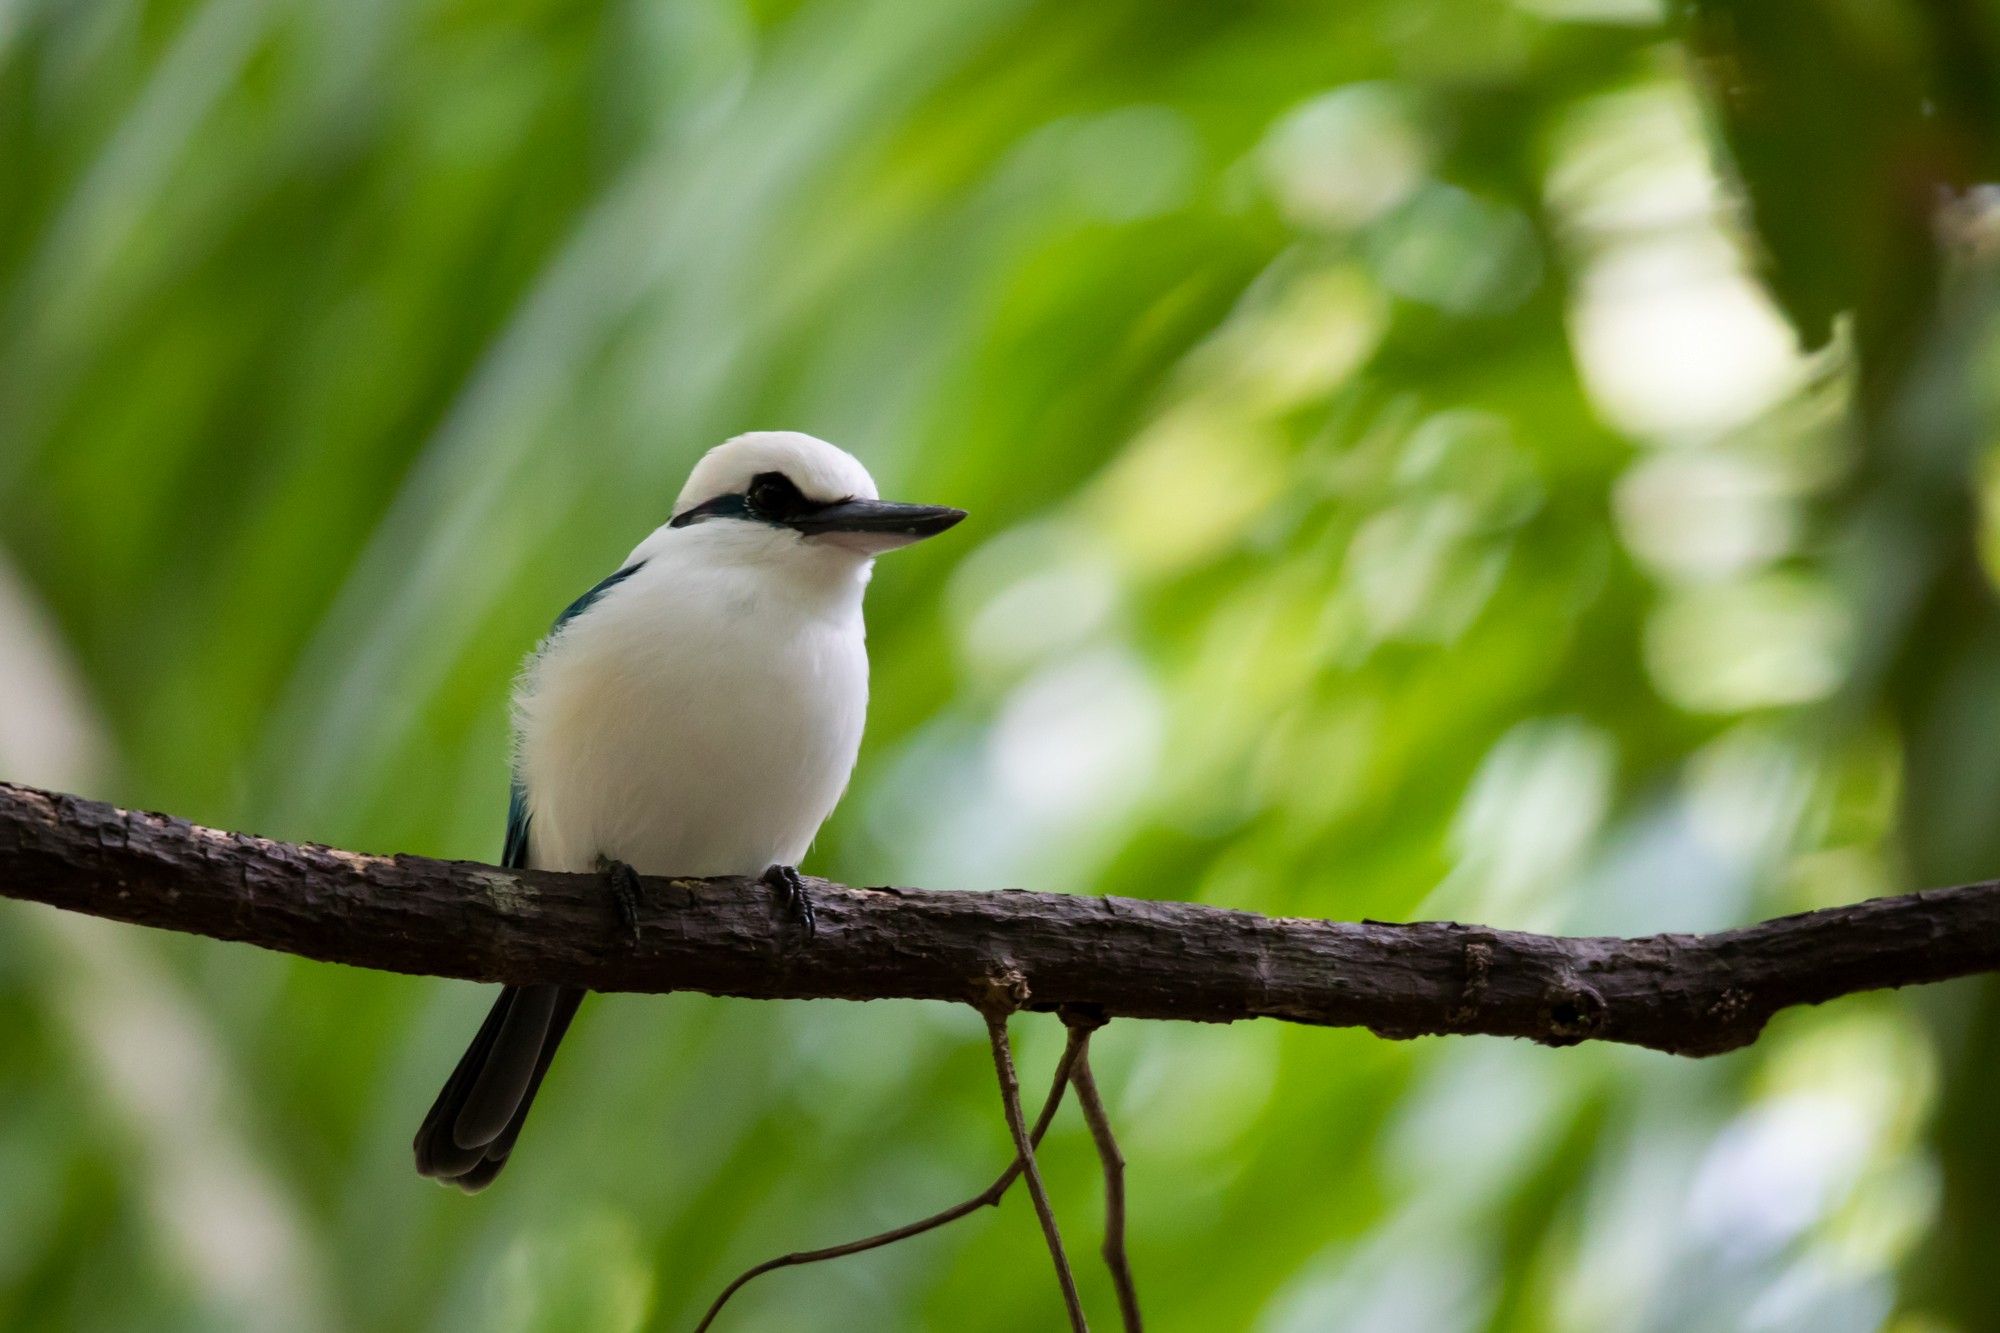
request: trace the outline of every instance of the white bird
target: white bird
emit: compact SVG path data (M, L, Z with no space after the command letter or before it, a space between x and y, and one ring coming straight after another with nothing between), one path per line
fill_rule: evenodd
M508 866L608 874L626 920L633 918L636 876L764 875L790 896L810 937L811 911L794 869L846 787L862 736L869 686L862 603L875 556L944 531L965 517L957 508L883 503L867 470L841 449L802 433L756 431L710 449L694 469L667 522L647 537L617 570L568 607L529 659L516 685L514 783L503 860ZM417 1170L473 1193L491 1183L506 1163L539 1084L585 992L563 986L506 986L414 1138Z

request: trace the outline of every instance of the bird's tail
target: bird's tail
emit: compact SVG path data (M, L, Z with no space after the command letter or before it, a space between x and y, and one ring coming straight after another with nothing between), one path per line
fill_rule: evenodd
M419 1129L413 1142L417 1172L475 1193L490 1184L505 1165L548 1066L583 997L583 989L547 985L505 987Z

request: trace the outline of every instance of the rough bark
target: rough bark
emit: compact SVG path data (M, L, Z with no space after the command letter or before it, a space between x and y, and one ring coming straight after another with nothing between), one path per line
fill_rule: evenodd
M808 877L818 928L809 944L770 887L758 879L645 879L635 945L602 878L283 843L0 783L0 894L121 921L235 940L332 963L489 982L560 983L604 991L694 991L753 998L934 999L991 1007L999 990L1017 1007L1094 1006L1107 1016L1221 1022L1267 1017L1317 1025L1364 1026L1386 1037L1477 1033L1565 1045L1596 1038L1694 1056L1748 1045L1778 1008L2000 969L2000 882L1933 890L1784 918L1718 934L1613 938L1545 936L1451 923L1394 924L1269 917L1195 904L1035 893L852 888Z

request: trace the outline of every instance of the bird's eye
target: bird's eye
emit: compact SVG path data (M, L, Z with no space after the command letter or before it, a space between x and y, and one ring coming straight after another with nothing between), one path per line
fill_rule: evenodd
M779 519L795 516L810 507L793 483L781 473L765 473L754 478L746 492L746 505L756 517L768 520Z

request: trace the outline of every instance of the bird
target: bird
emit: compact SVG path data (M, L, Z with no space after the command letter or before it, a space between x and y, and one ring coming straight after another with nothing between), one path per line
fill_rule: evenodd
M795 868L847 787L862 737L869 692L862 599L876 556L944 532L966 517L959 508L882 502L870 474L854 456L809 434L760 430L728 439L697 461L666 522L646 537L617 569L567 606L524 664L515 685L513 775L502 862L507 867L604 874L622 920L637 935L639 876L762 876L793 909L808 949L815 918ZM509 1160L534 1098L585 993L580 988L541 984L505 986L422 1123L413 1144L418 1173L473 1194L491 1184Z

